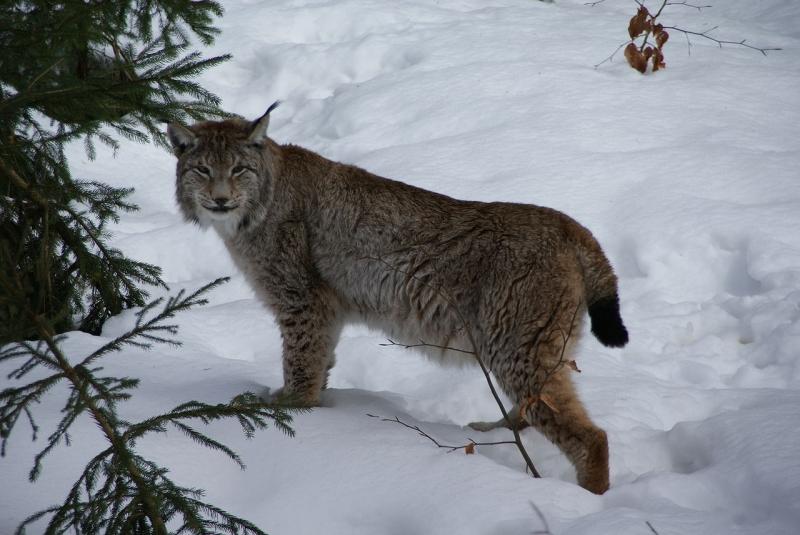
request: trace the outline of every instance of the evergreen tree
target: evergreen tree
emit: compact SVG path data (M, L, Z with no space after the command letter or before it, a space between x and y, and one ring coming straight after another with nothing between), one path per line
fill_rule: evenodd
M168 470L138 454L135 445L142 436L176 429L200 445L219 451L244 468L243 462L232 449L192 426L191 422L207 423L224 419L235 419L248 438L270 423L291 436L291 417L286 409L266 403L248 391L223 404L210 404L194 401L184 403L167 412L136 422L125 421L119 414L118 404L130 398L139 381L133 378L102 375L101 360L128 346L148 348L154 343L179 344L176 325L165 323L178 312L205 303L204 294L225 280L220 279L189 295L182 292L166 300L159 299L140 309L133 328L79 360L68 357L60 347L60 338L42 316L33 316L31 321L40 341L9 344L0 349L0 364L17 362L8 378L17 383L33 372L52 371L49 375L20 386L12 386L0 391L0 454L5 454L8 438L21 418L32 426L35 441L39 430L33 414L34 405L57 384L67 383L68 392L59 423L48 437L46 446L36 455L30 477L32 481L39 477L44 457L61 443L69 444L71 427L81 414L91 415L109 445L92 458L62 504L31 515L18 527L17 534L22 535L30 525L42 519L49 518L45 533L166 535L172 533L265 535L257 526L203 501L203 490L179 486L168 477Z
M291 435L289 412L246 392L220 405L191 401L140 422L126 421L117 407L131 397L139 379L104 375L99 361L129 345L147 349L153 343L178 344L176 326L165 322L177 312L204 303L203 294L223 281L216 281L197 291L145 304L147 294L142 285L163 285L158 267L129 259L107 244L109 223L117 221L119 212L137 209L127 198L133 190L72 178L65 154L66 144L82 140L91 159L98 140L116 149L118 137L167 146L161 123L223 116L216 97L191 80L202 70L226 60L227 56L207 58L189 50L192 38L207 46L218 31L211 24L222 11L218 2L206 0L13 0L0 3L0 280L0 364L16 363L8 377L11 385L0 391L0 454L4 454L8 438L20 420L29 422L35 438L39 431L32 409L56 384L66 384L69 390L57 425L36 457L29 478L38 479L45 456L61 443L69 444L71 427L81 414L88 414L98 425L109 446L92 458L62 504L30 516L16 531L21 534L39 520L49 519L44 533L127 534L207 533L262 534L261 529L203 500L203 490L178 486L169 476L167 469L141 456L135 448L140 437L173 429L245 466L232 449L196 428L194 424L234 418L248 437L269 423ZM77 328L96 334L106 319L124 308L141 306L134 328L81 359L64 354L58 333ZM39 378L25 383L33 371Z
M65 144L82 140L89 156L93 157L96 140L116 148L118 137L166 145L161 122L221 116L216 97L191 80L201 71L228 59L227 55L203 59L198 52L189 52L192 38L209 45L217 32L211 22L223 11L217 1L167 0L25 0L0 2L0 221L0 344L39 337L32 317L42 316L57 333L77 328L97 334L106 318L126 308L145 305L147 294L142 285L163 285L158 267L129 259L107 244L109 223L117 220L119 212L137 209L127 199L132 190L72 178L65 154Z

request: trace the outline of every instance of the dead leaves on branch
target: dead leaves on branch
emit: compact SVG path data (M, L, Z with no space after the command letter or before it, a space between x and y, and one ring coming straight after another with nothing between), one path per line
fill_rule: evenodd
M644 33L648 24L648 18L650 15L647 9L643 6L641 6L635 15L630 20L628 29L629 35L632 40Z
M625 47L624 55L629 65L640 72L645 74L647 67L647 59L644 55L633 42L632 42Z
M670 0L662 0L659 9L653 13L644 5L644 0L633 0L638 6L636 13L629 21L628 28L629 41L619 45L611 55L599 63L595 65L595 69L604 63L612 61L617 52L624 47L624 55L629 65L643 74L649 71L654 72L665 68L664 48L670 36L666 29L684 34L690 51L692 46L691 37L701 38L715 42L721 49L724 45L739 46L757 51L766 56L768 51L778 51L783 49L776 47L759 47L747 43L746 39L736 40L727 40L719 39L709 34L717 29L717 25L705 31L695 31L687 30L677 26L665 26L657 21L667 6L681 6L695 9L699 11L713 6L691 4L686 1ZM587 5L596 5L601 2L591 2Z
M653 27L653 34L656 40L657 46L661 50L669 38L669 34L664 29L663 25L658 24Z
M666 67L664 60L663 48L669 38L669 34L660 23L656 20L661 11L653 16L644 5L640 5L635 15L630 19L628 30L631 41L625 48L624 55L629 65L641 73L646 73L649 66L653 73ZM647 43L650 38L655 41L655 45ZM637 44L636 40L642 38L641 44Z

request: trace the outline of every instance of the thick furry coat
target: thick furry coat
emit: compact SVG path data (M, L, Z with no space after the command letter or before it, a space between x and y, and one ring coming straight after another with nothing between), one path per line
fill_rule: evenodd
M628 336L620 317L615 274L590 231L559 211L533 205L463 201L377 176L357 167L338 163L298 146L277 144L266 136L270 109L261 119L251 122L239 119L199 123L191 127L171 125L168 132L178 158L176 198L186 219L217 230L235 262L263 302L274 313L283 335L284 394L302 405L317 405L334 361L334 349L343 324L358 320L383 330L396 340L428 344L431 353L443 358L475 359L464 351L475 352L495 376L502 389L516 404L514 426L529 422L559 446L576 467L579 484L599 494L608 488L608 447L605 433L591 422L575 392L569 374L570 351L580 333L584 310L590 313L593 334L605 345L623 346Z

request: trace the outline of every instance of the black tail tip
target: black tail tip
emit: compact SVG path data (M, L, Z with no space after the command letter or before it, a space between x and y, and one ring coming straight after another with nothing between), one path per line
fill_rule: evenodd
M624 325L620 314L618 298L615 296L611 298L604 298L597 301L588 307L588 311L591 321L591 331L602 344L609 347L622 347L626 345L629 339L627 330Z

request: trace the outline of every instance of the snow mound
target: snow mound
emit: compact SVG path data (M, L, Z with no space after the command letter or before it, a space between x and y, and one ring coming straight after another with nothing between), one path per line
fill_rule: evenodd
M207 488L209 501L247 518L272 534L521 534L543 529L536 506L555 535L646 535L649 522L660 535L794 535L800 532L800 223L800 6L791 0L728 0L703 11L671 5L664 20L699 32L719 24L714 36L785 49L765 56L692 38L691 56L681 35L674 31L667 50L667 70L642 77L619 58L594 68L624 40L633 3L606 2L590 7L582 1L479 0L276 0L270 3L231 0L220 23L223 32L210 53L233 52L234 60L204 74L200 82L223 97L225 108L253 119L279 98L285 102L273 115L271 136L396 179L461 198L529 202L564 210L595 232L620 276L622 313L632 338L625 350L608 350L589 337L579 343L577 384L585 404L610 441L612 489L599 498L578 487L568 461L536 431L522 434L543 479L530 479L514 446L479 447L475 455L445 452L406 428L368 416L398 417L446 443L509 438L499 430L477 436L465 423L498 418L498 411L477 369L441 369L410 350L381 346L383 335L355 326L344 331L323 407L295 419L296 438L269 431L244 441L233 427L218 424L210 431L238 451L249 468L245 471L173 434L141 443L142 452L168 467L179 484ZM214 403L240 393L281 387L280 333L233 265L218 237L183 223L174 205L174 158L161 149L123 143L115 159L103 152L90 164L77 146L71 152L75 175L136 188L137 213L122 215L113 244L132 257L161 265L172 290L193 289L223 275L233 280L212 293L209 305L176 317L184 346L116 354L105 363L108 373L140 377L143 385L123 416L133 420L193 398ZM26 483L33 451L26 432L15 433L1 462L0 533L10 533L26 515L61 500L84 463L103 444L92 422L78 421L72 447L58 449L46 462L40 483ZM77 359L134 324L134 310L108 321L100 338L72 332L64 350ZM58 389L36 411L44 432L57 421Z

